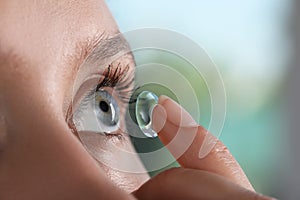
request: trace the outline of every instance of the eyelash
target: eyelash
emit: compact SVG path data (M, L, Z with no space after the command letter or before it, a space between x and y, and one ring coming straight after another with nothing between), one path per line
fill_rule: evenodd
M134 82L134 78L130 78L130 76L126 76L129 70L129 66L128 64L122 72L121 66L120 68L121 63L118 63L118 64L114 72L112 72L112 65L109 65L107 69L104 74L103 73L104 78L97 86L95 90L97 92L100 88L107 87L115 88L118 92L118 93L120 100L122 100L124 104L128 104L130 100L130 95L136 90L130 87L133 83Z

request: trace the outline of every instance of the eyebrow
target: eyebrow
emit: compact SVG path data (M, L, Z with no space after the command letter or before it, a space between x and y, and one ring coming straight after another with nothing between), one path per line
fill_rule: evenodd
M111 38L106 39L102 39L96 47L91 56L92 58L101 59L106 59L107 57L111 57L119 53L120 52L130 52L129 44L127 42L124 37L120 34L118 34L118 35Z
M107 65L109 64L118 58L122 57L124 55L128 54L132 54L128 43L123 36L120 33L110 38L105 38L101 35L96 37L88 46L89 47L84 47L88 50L89 54L85 56L86 58L84 61L89 64L94 65Z

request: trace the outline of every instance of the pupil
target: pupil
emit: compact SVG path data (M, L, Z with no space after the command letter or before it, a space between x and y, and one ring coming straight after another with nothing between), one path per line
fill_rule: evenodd
M107 102L103 101L100 101L99 105L100 109L104 112L108 112L109 110L109 104L108 106Z

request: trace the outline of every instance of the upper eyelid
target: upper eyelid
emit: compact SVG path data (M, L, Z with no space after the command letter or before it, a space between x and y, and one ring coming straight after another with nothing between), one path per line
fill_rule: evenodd
M74 90L72 101L72 105L80 103L81 100L90 94L92 96L94 92L102 88L108 88L108 87L117 92L116 99L127 105L129 100L132 90L134 86L134 70L130 70L130 65L125 65L121 64L122 58L116 63L108 65L106 69L103 74L94 73L89 76L80 83L78 89Z

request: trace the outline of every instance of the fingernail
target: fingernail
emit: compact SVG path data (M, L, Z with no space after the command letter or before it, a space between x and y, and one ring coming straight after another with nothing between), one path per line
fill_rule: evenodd
M180 127L197 127L198 125L191 115L176 102L170 98L166 96L163 95L159 97L158 104L162 106L164 109L167 115L167 120L173 124Z
M217 141L218 141L216 137L215 137L211 134L206 134L198 154L199 159L202 159L206 157L211 151L217 143Z
M161 131L165 124L167 118L167 114L165 110L161 105L157 104L157 106L156 104L152 111L152 129L157 133Z

